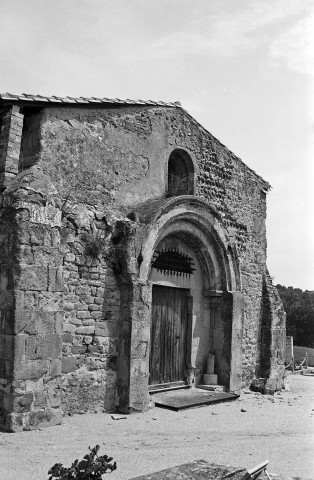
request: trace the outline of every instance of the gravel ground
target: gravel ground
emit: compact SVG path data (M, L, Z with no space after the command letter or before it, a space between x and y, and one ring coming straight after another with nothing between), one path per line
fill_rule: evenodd
M123 480L198 459L203 459L212 462L250 468L264 460L269 459L269 472L291 476L314 477L313 453L314 449L314 376L290 375L290 391L278 393L273 396L265 396L256 393L244 392L239 399L231 402L174 412L166 409L152 408L147 413L130 415L126 419L114 420L110 414L79 415L65 417L63 425L34 431L11 434L0 432L0 480L48 480L47 470L56 462L60 462L67 466L76 458L81 458L87 452L88 446L101 445L100 454L106 453L114 457L118 467L108 478L112 480Z

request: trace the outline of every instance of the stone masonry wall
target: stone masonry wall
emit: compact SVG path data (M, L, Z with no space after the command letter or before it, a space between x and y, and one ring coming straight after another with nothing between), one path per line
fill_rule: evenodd
M16 266L22 271L11 280L4 275L0 292L3 299L1 340L3 345L0 368L5 369L10 385L0 379L0 407L6 416L12 407L6 407L10 391L19 395L21 414L14 420L12 429L31 428L41 423L59 421L61 396L64 413L113 410L119 401L122 409L128 410L129 371L141 371L141 351L130 358L130 335L144 328L142 318L148 318L149 301L142 300L137 278L141 251L140 239L145 238L150 221L147 217L154 214L167 197L167 167L170 154L174 149L182 149L191 156L195 170L195 195L205 200L220 214L229 233L230 245L236 245L239 258L244 299L243 340L243 384L249 384L259 370L262 307L266 283L271 319L271 368L274 373L278 366L275 350L280 350L283 336L282 313L270 280L266 278L266 192L269 185L180 108L137 106L127 106L111 108L71 107L51 107L25 115L21 152L19 156L19 174L5 192L6 198L18 199L3 204L3 245L9 245L14 230L18 247ZM6 329L8 314L16 323L18 318L26 321L26 328L9 334ZM17 204L23 213L14 210L18 223L13 230L6 229L6 216ZM133 385L134 404L143 406L146 401ZM130 297L141 315L131 323ZM7 254L1 257L3 273L12 268ZM129 258L122 257L126 251L133 252ZM23 123L21 118L17 115L20 130ZM213 282L209 288L214 291L217 287ZM20 380L20 384L13 384L14 377ZM23 342L17 351L15 342ZM17 359L13 351L20 352Z
M64 293L64 306L65 318L63 330L62 393L62 405L64 413L82 413L88 411L109 411L115 409L116 397L116 384L117 378L116 371L119 312L119 293L112 270L108 264L108 258L106 254L106 245L103 241L102 235L107 235L104 229L95 230L95 214L82 206L78 213L69 214L64 218L62 232L63 243L65 288ZM105 222L96 220L99 226ZM89 232L94 227L94 236Z
M1 229L0 240L0 250L2 253L0 257L0 303L1 307L0 314L0 425L4 426L10 423L9 414L11 410L10 407L12 403L12 393L13 371L14 366L13 359L13 337L14 331L10 325L14 317L14 308L15 302L13 284L13 250L15 245L14 238L16 225L14 211L5 212L2 207L0 210L0 225Z
M0 252L1 282L0 365L1 388L0 401L0 425L10 431L36 428L61 422L61 390L59 389L61 373L62 326L63 321L62 298L63 285L59 230L61 217L59 208L60 202L53 187L37 168L18 176L10 184L1 197L2 247Z
M286 337L285 333L286 317L281 299L276 289L272 284L271 278L267 271L264 282L264 287L266 292L263 298L263 313L267 315L268 324L270 329L269 335L270 339L268 363L269 369L268 375L262 375L267 378L265 386L265 393L272 393L282 388L282 383L285 373L285 345ZM263 321L260 326L263 332L264 323Z
M43 169L49 173L63 195L68 195L76 200L105 206L111 213L128 214L141 205L166 196L165 173L170 152L177 148L185 149L191 156L197 168L196 195L207 200L222 215L230 233L230 241L236 243L240 260L244 297L243 380L246 385L255 376L259 319L262 297L263 279L266 273L266 239L265 228L267 183L253 172L215 138L201 127L181 109L165 108L124 108L107 110L75 108L46 110L42 117L42 150L40 161Z

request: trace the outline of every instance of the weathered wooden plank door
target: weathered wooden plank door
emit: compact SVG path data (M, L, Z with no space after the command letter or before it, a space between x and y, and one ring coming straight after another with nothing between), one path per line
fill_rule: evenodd
M152 306L151 337L150 362L150 385L181 381L185 379L187 347L188 315L189 289L175 288L153 285Z

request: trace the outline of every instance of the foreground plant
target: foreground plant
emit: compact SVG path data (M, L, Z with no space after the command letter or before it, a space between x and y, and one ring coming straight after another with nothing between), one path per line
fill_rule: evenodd
M101 446L97 445L93 448L88 447L91 453L85 455L81 461L75 460L70 467L65 467L60 463L55 463L48 472L48 475L50 475L49 480L101 480L103 474L110 473L117 468L116 466L116 462L112 463L113 458L106 455L98 456L98 452Z

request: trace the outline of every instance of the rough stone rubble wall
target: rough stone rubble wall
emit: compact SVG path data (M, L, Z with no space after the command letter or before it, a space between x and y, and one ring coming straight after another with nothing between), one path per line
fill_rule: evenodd
M261 376L267 379L265 386L265 392L273 393L275 391L279 390L283 387L282 383L285 373L285 336L286 316L281 299L277 290L273 285L268 271L264 279L264 286L265 292L263 296L263 307L262 311L264 317L260 323L260 327L263 341L263 330L268 330L268 336L270 339L269 351L267 357L267 363L265 358L261 358L261 365L266 364L270 370L263 372L261 368L260 370L263 374ZM262 356L264 350L260 348L259 353ZM265 322L265 316L267 319Z
M79 109L49 110L43 121L43 149L41 160L44 169L57 181L60 167L63 181L58 188L76 189L74 196L81 201L95 202L99 205L103 204L113 214L129 213L135 207L163 197L166 193L165 170L169 155L174 148L186 149L197 163L196 195L209 201L222 215L230 233L230 241L236 243L240 260L244 296L243 375L244 384L249 383L256 373L257 344L262 300L263 279L266 274L266 239L265 228L267 184L242 163L238 158L211 135L203 130L181 110L151 108L141 109L131 107L105 112ZM77 167L81 165L80 178L72 179L67 167L62 170L62 162ZM86 172L86 161L90 172Z
M196 195L207 200L222 216L230 234L230 244L236 244L239 256L244 296L243 355L243 384L248 384L258 372L258 340L260 332L263 285L266 273L266 237L265 232L266 200L264 191L268 185L217 140L180 109L140 107L127 107L108 110L68 108L49 108L27 120L28 128L22 144L21 162L25 167L36 163L55 185L61 198L62 224L60 228L60 247L65 287L61 295L64 314L62 356L62 407L65 412L99 411L113 408L117 400L116 396L117 376L122 384L127 375L116 371L124 368L118 358L127 357L129 345L117 342L121 332L130 333L129 313L125 308L125 299L135 294L116 282L116 274L121 267L115 256L116 249L126 236L131 224L134 231L146 231L141 218L136 212L143 210L155 212L158 205L163 202L167 194L166 174L169 155L177 147L190 153L196 165ZM135 288L138 254L135 244L133 257L128 259L128 268L132 275ZM277 334L278 342L282 342L283 330L279 325ZM28 263L26 250L19 261ZM91 254L90 244L96 241L97 246ZM135 242L133 233L128 241ZM273 369L278 368L274 358ZM139 359L134 359L134 369ZM49 256L43 260L49 263Z
M256 373L257 344L262 298L263 279L266 273L266 233L265 229L266 207L265 182L244 165L236 156L209 134L200 135L198 126L185 117L180 123L173 115L174 146L181 146L194 154L198 164L199 170L197 181L197 195L205 199L222 214L224 222L230 233L230 241L236 243L240 263L244 301L243 346L243 383L247 385Z
M85 207L86 215L82 214L83 205L79 216L71 215L71 221L64 219L63 226L64 278L65 282L64 299L63 355L62 400L63 411L67 413L111 410L115 407L116 399L116 384L117 378L116 371L119 312L119 293L114 275L107 265L108 261L103 257L104 251L97 255L97 242L95 247L94 257L89 238L94 238L87 233L90 228L90 212Z

